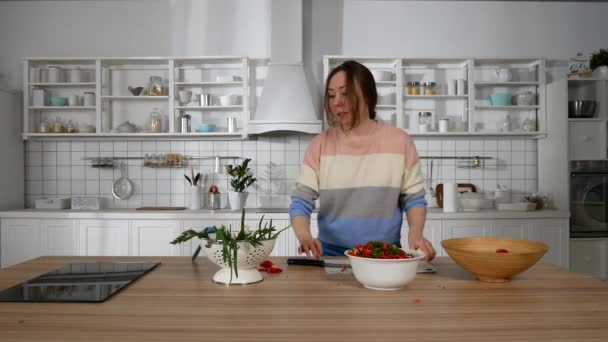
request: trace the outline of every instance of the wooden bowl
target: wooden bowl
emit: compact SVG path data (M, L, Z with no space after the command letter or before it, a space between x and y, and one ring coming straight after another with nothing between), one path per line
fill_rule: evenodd
M529 240L525 240L506 238L457 238L441 241L442 246L453 260L464 269L476 275L478 280L488 282L508 282L514 276L528 269L541 259L548 249L547 245L543 243Z

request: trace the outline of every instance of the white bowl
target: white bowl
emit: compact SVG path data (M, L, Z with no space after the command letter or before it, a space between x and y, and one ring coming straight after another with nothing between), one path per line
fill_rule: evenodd
M219 97L220 105L223 106L227 106L240 105L242 101L242 96L237 94L227 94L229 95L224 95Z
M391 81L393 77L393 76L392 72L388 71L380 70L374 70L371 72L376 82L381 81Z
M478 211L483 207L485 199L481 198L460 198L460 202L462 210L465 211Z
M355 278L366 288L377 290L398 290L402 288L412 281L416 276L418 264L424 257L424 253L420 251L415 251L404 249L402 250L415 256L409 259L381 259L367 258L348 255L348 250L344 253L349 259Z

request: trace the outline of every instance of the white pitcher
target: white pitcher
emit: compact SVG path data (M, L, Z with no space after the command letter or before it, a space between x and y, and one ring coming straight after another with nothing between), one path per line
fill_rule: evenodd
M495 70L496 77L499 82L508 82L512 80L512 74L509 68L500 68Z

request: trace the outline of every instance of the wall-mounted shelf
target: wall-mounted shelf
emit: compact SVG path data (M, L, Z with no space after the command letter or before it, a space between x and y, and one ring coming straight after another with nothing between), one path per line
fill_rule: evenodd
M111 139L115 138L128 139L242 139L247 138L247 128L250 117L250 64L248 58L232 56L214 56L210 57L136 57L114 58L28 58L23 61L23 139ZM44 118L48 122L54 122L59 116L65 124L70 120L78 127L85 126L87 131L93 129L95 133L73 134L56 134L38 133ZM138 132L148 131L150 114L156 110L163 116L163 133L139 133L122 134L114 133L117 127L127 121L137 126ZM242 105L200 107L198 94L210 94L218 98L225 95L239 95ZM95 92L93 106L55 107L49 105L49 97L77 97L82 104L86 92ZM184 111L193 111L202 113L190 113L192 133L180 134L176 118ZM202 133L193 131L202 123L215 125L218 132ZM227 133L227 114L237 120L237 133ZM43 89L45 100L33 102L33 90ZM161 90L149 88L151 77L160 77ZM191 92L191 103L196 106L182 105L184 100L182 91ZM144 87L143 91L138 97L129 93L129 87ZM61 77L56 77L58 68ZM148 94L163 94L154 97Z

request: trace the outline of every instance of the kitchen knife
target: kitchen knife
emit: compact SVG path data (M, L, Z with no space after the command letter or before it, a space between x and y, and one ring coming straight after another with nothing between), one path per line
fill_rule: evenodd
M334 263L330 263L323 260L310 259L302 258L288 258L287 261L288 265L295 265L314 266L321 267L352 268L350 264ZM433 265L425 261L422 261L418 263L417 273L435 273L437 268Z
M300 258L288 258L287 261L288 265L300 265L309 266L326 267L349 268L351 268L351 265L347 263L333 263L327 262L323 260L310 259Z

